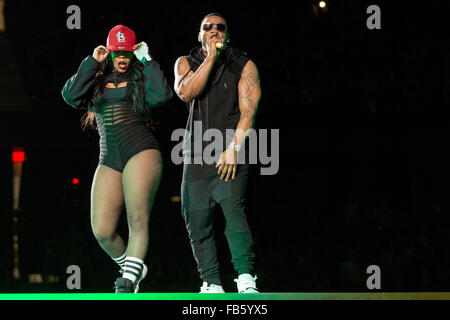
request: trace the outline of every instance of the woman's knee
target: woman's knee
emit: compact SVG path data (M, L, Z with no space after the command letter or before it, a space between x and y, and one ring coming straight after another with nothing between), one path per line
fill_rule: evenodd
M149 222L149 218L150 214L148 208L137 208L139 209L134 209L129 212L127 212L127 217L128 225L131 231L147 231Z
M117 234L116 230L107 226L105 226L100 223L94 223L96 224L91 224L91 226L94 236L98 242L106 242L113 241L117 235Z

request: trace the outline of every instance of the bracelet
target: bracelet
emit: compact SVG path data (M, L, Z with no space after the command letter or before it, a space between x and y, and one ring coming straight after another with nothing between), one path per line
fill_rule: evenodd
M241 147L241 145L237 144L233 141L232 141L229 146L229 147L238 152L239 152L239 151Z

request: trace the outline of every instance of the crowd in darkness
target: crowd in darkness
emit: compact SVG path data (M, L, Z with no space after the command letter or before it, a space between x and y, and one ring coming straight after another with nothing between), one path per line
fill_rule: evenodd
M248 217L254 234L258 276L262 292L366 290L367 266L378 265L382 273L382 289L386 291L446 291L450 290L449 239L450 188L447 149L448 145L449 69L449 44L444 35L444 15L449 5L434 3L421 6L382 7L382 26L380 30L367 30L365 4L350 1L331 1L328 10L315 12L307 1L296 10L297 16L283 14L288 8L271 8L251 17L227 5L209 10L190 7L177 8L177 17L170 30L162 27L175 11L156 6L148 15L155 24L147 28L146 20L137 19L134 27L143 38L151 36L150 46L171 82L174 61L196 44L196 30L202 15L217 10L230 19L232 44L245 49L260 69L263 93L255 127L280 129L280 170L276 176L261 176L257 164L250 178L248 193ZM24 143L30 152L25 166L22 199L21 233L24 273L57 274L62 281L47 287L49 291L65 291L65 267L77 263L84 271L84 291L105 291L118 271L98 247L89 227L89 182L97 163L97 142L95 134L82 134L79 129L79 115L63 103L60 93L63 84L113 25L131 21L130 16L139 15L134 7L118 13L105 6L82 7L86 31L67 31L64 2L49 9L27 6L25 1L7 1L5 6L7 34L33 108L29 114L1 114L2 124L16 121L23 135L11 138L1 150L2 194L1 199L3 252L10 252L10 174L9 151L13 144ZM181 167L170 163L171 130L185 126L186 107L175 100L159 112L161 127L159 134L166 161L164 176L151 220L151 235L148 261L152 275L144 291L196 291L199 283L179 203L170 201L171 196L179 194ZM10 279L11 255L0 255L0 285L3 292L14 290L35 290L27 286L20 287ZM233 273L224 237L217 231L224 272L224 289L234 290ZM9 17L20 13L38 27L27 31ZM77 187L68 183L73 175L79 175L81 183ZM224 227L223 219L217 214L219 229ZM180 29L184 16L188 27ZM250 8L243 8L244 13L252 12Z

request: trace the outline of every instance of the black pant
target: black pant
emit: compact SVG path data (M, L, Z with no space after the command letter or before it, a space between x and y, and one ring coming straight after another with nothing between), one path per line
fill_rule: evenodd
M211 284L221 285L215 240L215 235L213 223L213 216L215 205L219 204L224 214L226 223L225 233L231 253L233 265L238 274L248 273L252 274L254 265L254 253L252 249L253 241L245 213L245 197L248 175L248 165L241 165L235 179L221 180L218 175L198 181L187 182L183 180L181 189L182 203L182 213L185 220L193 252L201 279Z

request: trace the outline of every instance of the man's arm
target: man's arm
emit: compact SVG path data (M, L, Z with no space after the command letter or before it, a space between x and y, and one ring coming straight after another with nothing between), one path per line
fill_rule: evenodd
M174 70L175 76L175 80L174 87L175 91L182 101L189 103L202 92L207 82L210 73L214 64L214 58L208 56L195 72L192 71L186 58L187 57L182 56L176 61Z
M249 60L244 68L238 85L239 103L239 107L241 115L240 119L237 125L235 137L233 138L233 142L238 145L242 145L247 135L247 131L252 128L254 124L260 98L261 98L261 91L259 74L256 66L253 61Z
M216 166L221 179L225 178L227 182L230 176L233 180L235 177L237 166L237 151L244 142L249 130L253 127L258 106L261 95L261 91L259 74L256 66L250 59L245 66L238 84L239 106L241 116L237 126L235 135L233 138L233 143L235 147L228 147L222 154Z
M209 40L207 48L207 56L203 62L195 72L191 71L187 58L183 56L177 59L174 69L175 77L174 89L178 96L185 102L190 102L202 92L207 82L210 73L214 65L214 63L220 52L215 46L217 39L213 38Z

